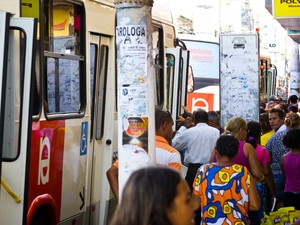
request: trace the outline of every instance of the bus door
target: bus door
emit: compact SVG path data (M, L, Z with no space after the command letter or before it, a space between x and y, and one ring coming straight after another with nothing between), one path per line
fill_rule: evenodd
M189 90L189 79L193 79L188 76L192 76L192 74L189 74L189 56L190 52L187 50L182 50L182 55L180 64L181 66L181 105L179 105L178 111L181 113L179 114L183 113L183 110L181 106L187 106L187 94Z
M2 158L3 138L4 118L4 112L3 112L5 104L5 91L4 93L6 80L7 70L7 53L8 55L7 48L8 44L9 24L9 17L10 17L9 13L3 12L0 11L0 178L1 176L1 168ZM1 189L1 184L0 186L0 191Z
M5 29L9 34L7 43L0 41L0 52L3 56L3 45L7 45L7 51L4 55L4 63L7 64L6 79L5 83L0 83L0 87L5 87L5 101L3 98L3 92L1 92L1 114L3 113L4 120L0 123L3 130L1 133L2 165L0 203L0 224L13 224L17 225L26 224L27 189L25 176L28 170L29 151L31 128L31 112L30 108L31 102L31 90L34 65L35 40L36 36L36 20L31 18L19 18L11 17L9 20L9 31ZM0 35L5 27L3 17L6 16L1 13L0 26ZM4 81L3 68L1 68L1 82L5 82Z
M112 151L112 147L113 145L117 146L116 137L113 141L114 131L115 88L115 75L113 69L114 65L113 61L114 49L110 47L114 45L114 40L111 38L93 34L90 37L90 77L91 124L90 141L93 151L92 164L91 197L91 224L106 224L107 215L110 196L110 187L106 177L106 171L111 167Z
M175 124L176 119L181 113L182 99L182 51L184 51L180 48L167 48L166 51L166 74L164 77L164 82L166 86L164 95L166 97L165 100L165 108L171 111L172 116Z
M187 78L189 55L189 51L178 48L167 48L165 52L166 53L162 53L162 47L159 41L158 44L159 48L154 48L153 55L154 53L154 65L156 73L156 84L155 82L156 90L156 106L171 112L173 120L176 121L177 118L183 111L181 106L186 104L187 82ZM154 36L154 40L159 39ZM164 54L164 58L159 56Z

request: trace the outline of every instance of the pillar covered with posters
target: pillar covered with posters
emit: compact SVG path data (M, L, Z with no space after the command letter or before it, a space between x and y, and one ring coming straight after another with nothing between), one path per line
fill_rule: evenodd
M117 103L118 115L118 145L119 167L119 187L120 197L124 185L130 174L136 169L153 164L155 161L155 136L154 113L154 69L152 59L152 46L151 31L152 27L151 20L151 12L153 4L153 0L138 0L134 1L116 0L115 3L117 10L116 42L117 52L117 95L118 99Z

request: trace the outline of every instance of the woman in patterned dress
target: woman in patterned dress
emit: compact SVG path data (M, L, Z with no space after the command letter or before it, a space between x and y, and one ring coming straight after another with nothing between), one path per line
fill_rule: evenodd
M194 195L199 197L201 202L201 206L202 225L215 224L250 224L248 213L249 210L258 210L260 207L259 197L255 187L255 182L253 182L250 173L246 167L233 163L232 159L238 154L239 142L233 135L227 134L223 134L218 139L214 150L217 162L201 166L198 170L194 183Z

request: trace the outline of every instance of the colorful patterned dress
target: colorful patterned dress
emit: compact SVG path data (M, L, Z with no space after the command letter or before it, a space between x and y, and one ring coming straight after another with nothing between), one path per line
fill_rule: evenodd
M249 201L248 198L250 182L250 176L247 168L236 164L229 166L223 167L210 164L205 164L199 168L194 183L194 195L198 196L201 200L201 212L202 218L201 225L218 224L235 225L250 224L248 216Z

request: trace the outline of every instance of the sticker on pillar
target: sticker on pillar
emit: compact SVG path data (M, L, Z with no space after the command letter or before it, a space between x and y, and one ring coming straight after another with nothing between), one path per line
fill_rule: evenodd
M120 107L122 110L124 115L128 117L135 116L142 116L146 115L149 107L148 106L148 100L147 102L148 96L148 85L123 85L121 91L122 93L120 97Z
M88 129L88 122L82 122L81 130L81 134L80 149L80 155L83 156L81 155L86 155L87 153L87 139L88 135L87 137Z
M143 149L147 151L148 151L148 118L146 117L125 117L123 120L123 145L131 145L138 146Z

